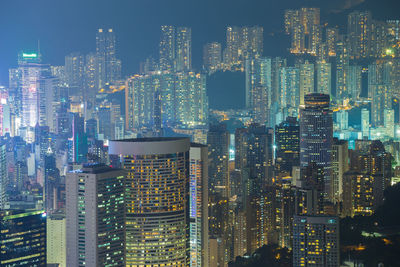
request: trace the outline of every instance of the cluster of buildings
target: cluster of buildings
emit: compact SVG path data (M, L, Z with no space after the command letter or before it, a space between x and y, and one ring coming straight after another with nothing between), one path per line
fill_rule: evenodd
M149 56L141 65L140 73L122 78L114 30L99 29L96 34L96 51L88 54L72 53L66 56L64 66L53 66L43 63L39 52L20 52L17 67L9 70L9 86L0 88L0 266L7 266L192 266L226 266L238 256L249 255L263 245L274 244L288 248L293 256L293 266L340 266L339 218L358 215L369 216L382 204L384 190L398 180L400 169L396 165L400 160L400 101L398 92L400 77L398 52L400 22L396 21L375 21L369 12L356 11L348 15L347 34L341 34L338 28L321 25L319 8L303 8L284 12L284 28L291 37L290 56L267 58L263 51L263 27L226 27L226 48L214 41L203 46L203 71L197 72L192 65L192 47L191 28L162 25L158 59ZM209 109L206 78L219 70L245 73L245 110L219 111ZM224 122L230 118L242 124L233 129Z

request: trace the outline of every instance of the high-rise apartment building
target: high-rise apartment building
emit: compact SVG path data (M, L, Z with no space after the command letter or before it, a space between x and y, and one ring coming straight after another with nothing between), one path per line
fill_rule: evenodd
M130 139L114 141L110 141L109 148L109 153L112 158L113 165L120 165L127 172L124 195L126 203L126 266L188 266L190 258L190 216L189 186L190 182L190 143L189 138L144 138L142 139Z
M336 45L336 100L338 103L342 103L344 99L348 99L349 95L349 93L347 85L348 75L347 76L348 71L349 61L349 53L346 40L339 40Z
M349 93L350 99L354 101L360 99L362 91L362 67L359 65L350 65L348 66L347 75L347 89Z
M360 172L354 171L349 171L344 174L343 178L343 209L342 216L350 216L352 217L356 215L368 216L373 214L374 210L375 179L374 176Z
M320 8L302 8L297 10L286 10L284 18L285 30L287 34L291 34L291 53L298 54L308 53L312 55L317 55L317 51L319 46L322 41L322 32L320 24Z
M192 68L192 47L191 28L185 27L178 27L176 30L176 54L175 52L176 60L176 70L179 71L190 71Z
M353 58L364 58L369 57L370 53L370 40L372 16L369 11L354 11L348 15L348 19L347 32L349 39L349 55Z
M307 61L304 63L299 65L300 72L300 76L299 74L300 80L299 86L300 88L300 105L304 105L304 99L306 95L314 93L314 64L310 63Z
M245 60L249 58L262 56L263 50L263 28L259 26L247 27L228 26L226 32L226 42L227 46L224 52L224 56L223 60L225 69L235 70L236 69L243 70Z
M369 65L368 70L368 95L372 98L371 109L371 122L373 126L384 126L384 109L391 109L391 100L394 92L391 89L390 73L392 68L390 62L382 60L378 60L374 63Z
M339 38L339 29L337 28L327 28L326 31L326 35L327 51L329 56L332 57L336 56L336 44Z
M25 266L46 266L46 215L45 211L4 210L0 210L0 266L4 267Z
M126 129L133 130L139 132L148 129L153 129L159 119L163 128L166 127L180 126L189 128L196 127L204 127L208 122L208 98L206 94L206 76L202 74L190 72L170 73L161 73L156 72L143 75L136 75L128 79L126 83L125 98ZM160 107L162 111L159 116L156 116L157 111Z
M295 67L282 67L280 70L280 82L279 86L280 96L278 100L281 108L286 108L296 110L296 113L300 102L300 73L299 68Z
M105 29L98 29L96 36L96 47L97 67L98 79L97 88L101 88L108 83L113 83L121 78L121 62L116 56L116 38L113 29L103 30Z
M222 68L222 53L221 44L217 42L213 42L211 43L207 43L203 48L203 68L210 74L211 74Z
M337 217L313 216L294 216L293 229L293 266L337 267L340 265L339 238L339 221Z
M369 139L370 135L370 117L369 110L365 108L364 107L361 111L361 125L362 137L365 138Z
M75 52L70 54L65 57L65 78L68 85L71 89L69 90L74 90L74 92L83 92L82 88L84 81L84 73L85 59L84 55L80 54L79 52Z
M252 114L251 115L254 123L265 124L267 123L270 104L272 93L271 87L272 83L271 78L271 58L258 57L258 58L247 59L245 64L246 80L246 107L250 109Z
M84 166L83 169L74 171L67 174L66 183L66 205L67 257L67 266L125 266L125 214L124 185L125 173L121 170L113 169L107 166L94 164Z
M331 63L323 62L317 62L316 65L316 76L317 82L316 80L317 88L316 92L323 94L327 94L331 96L332 89L331 76L332 78L331 67Z
M163 25L165 26L161 26L161 37L159 45L159 61L160 69L163 70L171 70L175 68L175 28L172 26Z

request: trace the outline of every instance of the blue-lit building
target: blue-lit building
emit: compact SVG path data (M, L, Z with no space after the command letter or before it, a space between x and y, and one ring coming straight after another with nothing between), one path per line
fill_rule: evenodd
M46 266L46 213L43 211L29 211L31 212L20 210L5 210L0 212L0 266L4 267L35 266Z

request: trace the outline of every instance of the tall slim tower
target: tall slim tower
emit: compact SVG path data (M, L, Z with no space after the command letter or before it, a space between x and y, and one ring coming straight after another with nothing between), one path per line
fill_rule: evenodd
M364 107L361 111L361 123L362 137L365 138L369 139L370 133L369 135L370 125L370 118L369 110L365 108Z
M207 137L209 158L210 162L209 169L209 187L210 193L214 194L218 194L218 193L222 196L227 198L230 197L229 190L230 185L229 180L229 170L228 172L229 155L230 133L226 130L226 125L222 124L218 125L213 125L211 126Z
M192 64L191 59L192 53L191 28L185 27L178 27L176 31L176 70L179 71L190 71L192 68Z
M115 34L112 29L104 30L99 28L96 37L96 49L98 72L98 88L102 88L106 83L111 83L119 79L121 74L121 61L116 58L116 41Z
M208 151L207 146L194 143L191 143L190 152L190 216L190 267L203 267L208 266L208 241L209 239L208 212Z
M161 26L161 37L159 47L159 53L160 69L163 70L172 70L175 66L175 29L173 26L169 26L163 25L165 26Z
M113 159L113 165L119 165L128 172L125 185L126 217L126 266L189 266L189 242L190 238L189 231L189 209L190 153L190 143L189 138L144 138L142 139L130 139L114 141L110 141L109 153Z
M81 170L73 172L67 174L66 183L66 208L67 242L67 266L88 266L92 267L99 266L125 266L125 257L124 252L125 246L124 185L124 172L104 165L87 165Z
M39 124L39 79L49 74L50 72L49 67L40 63L41 61L40 54L31 52L33 53L20 52L18 62L19 66L18 68L21 75L19 85L20 83L22 98L21 105L21 127L35 127L38 122Z
M300 105L304 105L305 99L304 101L305 95L306 95L314 93L314 64L310 63L307 60L304 64L300 64Z
M326 200L331 197L331 156L333 137L333 129L332 112L330 109L330 99L329 95L314 93L305 96L305 107L300 110L300 166L305 167L314 164L320 169L324 177L324 196Z
M255 59L253 58L247 59L245 64L246 78L246 107L251 109L252 115L253 123L266 124L268 119L268 114L272 95L271 84L271 59L269 58L260 57Z

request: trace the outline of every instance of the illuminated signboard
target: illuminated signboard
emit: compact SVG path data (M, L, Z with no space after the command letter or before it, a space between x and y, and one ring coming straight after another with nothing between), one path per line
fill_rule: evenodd
M37 58L38 57L37 53L23 53L22 56L24 58Z

